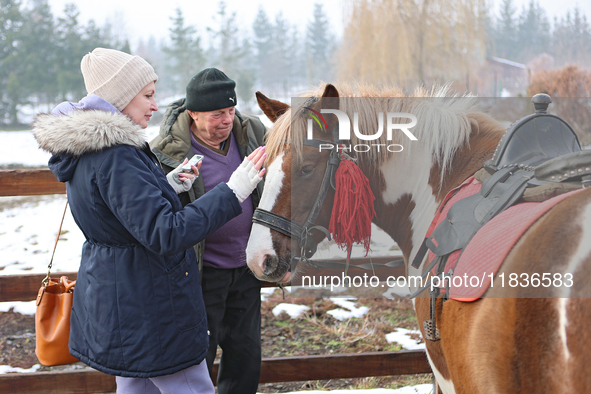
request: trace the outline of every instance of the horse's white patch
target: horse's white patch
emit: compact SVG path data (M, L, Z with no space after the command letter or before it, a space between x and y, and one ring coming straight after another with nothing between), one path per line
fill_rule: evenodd
M564 273L565 274L571 274L573 279L574 280L579 277L576 272L581 265L586 261L588 261L591 254L591 204L587 204L586 208L580 218L581 234L578 247L576 251L573 255ZM570 297L570 288L563 286L561 296L566 297Z
M559 336L562 342L563 351L565 355L567 362L570 357L570 353L568 349L566 328L568 324L567 313L567 306L568 298L559 298L557 305L559 316L559 326L558 330Z
M259 277L264 277L262 265L265 259L265 255L276 255L273 247L270 228L258 224L253 224L246 250L246 257L249 268ZM267 174L263 193L259 204L259 208L271 211L275 205L283 184L284 174L282 170L283 156L282 152L267 169Z
M438 371L429 355L428 350L426 353L430 365L435 376L437 382L439 386L444 394L456 394L455 388L452 381L447 379L443 378L442 374Z
M578 247L569 262L564 274L571 274L573 279L578 277L577 272L578 268L582 266L588 260L591 253L591 204L588 204L580 218L581 228L582 229ZM570 352L568 348L568 341L567 330L568 322L567 305L569 301L570 291L570 287L563 286L560 290L563 298L559 298L557 304L557 308L559 316L559 320L558 333L561 340L564 354L567 362L570 356Z
M386 204L394 204L405 194L412 195L412 200L416 205L410 217L413 231L412 240L413 248L410 256L412 260L420 247L437 209L437 203L431 187L429 183L430 171L432 164L431 156L426 149L421 150L415 149L412 154L404 157L397 156L382 165L381 169L386 183L386 188L383 193L382 198ZM409 265L409 276L421 275L421 268L415 269Z

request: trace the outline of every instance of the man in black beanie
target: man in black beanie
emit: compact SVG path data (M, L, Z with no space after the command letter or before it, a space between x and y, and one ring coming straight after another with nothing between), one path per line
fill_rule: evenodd
M244 212L226 224L195 247L199 266L202 271L202 287L210 334L210 346L206 359L210 373L219 344L223 351L217 380L218 394L251 393L257 392L261 364L260 311L260 283L249 271L246 265L246 246L252 224L252 215L262 193L262 181L251 196L237 196ZM252 151L263 144L265 128L259 118L242 115L235 108L237 101L234 82L221 71L215 68L208 68L197 73L186 86L186 98L175 101L168 106L162 122L159 135L149 144L166 172L172 171L185 159L197 154L204 156L199 176L190 191L178 194L184 206L198 198L221 182L227 182L231 174Z

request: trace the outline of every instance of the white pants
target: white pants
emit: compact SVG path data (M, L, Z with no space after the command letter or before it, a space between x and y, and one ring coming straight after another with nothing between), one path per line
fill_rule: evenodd
M149 378L138 378L116 377L117 389L117 394L214 394L215 391L207 367L205 359L199 364L180 371L173 374Z

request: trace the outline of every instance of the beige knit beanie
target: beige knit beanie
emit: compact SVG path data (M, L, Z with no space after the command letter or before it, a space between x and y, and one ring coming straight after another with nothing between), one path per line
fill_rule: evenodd
M97 48L84 56L81 62L81 69L86 89L89 94L95 94L111 104L121 112L135 96L147 85L158 80L153 67L141 57L128 54L117 50L101 48Z

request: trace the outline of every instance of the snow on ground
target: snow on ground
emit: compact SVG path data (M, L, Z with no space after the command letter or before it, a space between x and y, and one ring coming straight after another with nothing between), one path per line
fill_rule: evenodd
M41 366L40 364L36 364L31 367L32 368L26 369L25 369L17 367L13 367L5 365L0 365L0 375L3 374L16 372L19 373L27 373L36 372Z
M5 164L23 164L29 166L46 166L51 155L39 149L32 132L30 130L26 131L0 131L0 165ZM146 129L147 141L153 139L159 133L159 126L151 126Z
M414 330L410 330L402 328L397 328L396 331L385 335L388 343L396 342L396 343L400 344L403 348L408 350L425 349L425 343L419 343L409 335L411 334L419 334L419 332Z
M273 287L264 287L266 288L261 288L261 301L266 301L269 297L269 296L273 294L277 288Z
M0 164L25 164L29 166L46 166L51 155L39 149L36 141L33 136L32 132L28 131L24 131L4 132L0 131Z
M367 306L356 307L355 304L356 297L343 297L333 297L329 298L333 303L341 307L326 312L334 318L341 321L351 318L359 318L364 316L369 310ZM279 316L282 312L286 312L292 319L297 319L305 312L310 309L308 306L289 303L279 303L272 311L275 316ZM273 293L276 289L268 290L269 288L264 289L264 298L268 297L268 295Z
M327 313L334 317L336 319L341 321L347 319L355 317L356 318L360 318L364 316L369 310L367 306L356 307L354 302L351 301L358 299L354 297L331 297L330 300L337 305L342 307L337 309L327 311Z
M15 207L0 210L0 275L19 275L37 273L46 273L51 256L60 221L65 207L65 195L56 195L54 196L43 196L33 199L25 197L0 197L0 204L19 204ZM74 272L78 270L84 236L75 223L68 209L62 228L62 234L57 246L52 266L52 276L59 275L59 272ZM27 314L35 314L35 301L29 302L0 302L0 311L6 311L14 306L16 312Z
M48 266L66 201L65 195L41 196L39 201L22 199L22 205L12 208L7 208L0 212L0 275L14 275L32 273L46 273ZM82 245L84 241L84 236L75 223L71 214L69 208L62 227L62 234L57 246L54 258L52 272L65 271L77 271L79 266ZM18 203L19 197L1 198L0 203L6 202Z
M296 319L302 315L302 314L310 309L308 306L288 303L281 303L273 308L272 312L274 316L279 316L283 312L287 313L292 319Z

